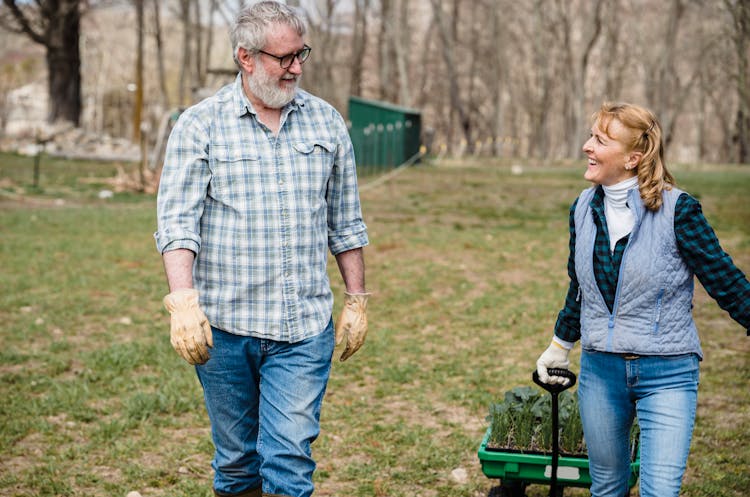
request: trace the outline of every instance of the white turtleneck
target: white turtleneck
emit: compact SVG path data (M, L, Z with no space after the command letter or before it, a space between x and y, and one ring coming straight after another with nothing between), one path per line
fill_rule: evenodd
M630 233L634 225L635 220L632 212L627 205L627 199L628 191L637 187L637 177L633 177L611 186L602 186L605 194L604 199L605 216L609 233L610 245L610 251L613 252L616 244L619 240Z

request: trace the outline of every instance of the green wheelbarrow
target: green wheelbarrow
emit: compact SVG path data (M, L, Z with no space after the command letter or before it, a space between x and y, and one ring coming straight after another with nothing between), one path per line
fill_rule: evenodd
M487 429L478 451L478 455L483 472L488 478L500 479L502 485L494 487L490 490L489 497L524 497L527 485L535 484L550 485L549 497L563 497L565 487L589 488L591 484L588 458L584 456L560 456L558 435L559 429L559 411L558 394L576 383L576 375L569 370L561 369L550 369L550 375L563 376L570 379L567 385L553 384L545 384L540 381L535 370L532 376L533 381L552 394L552 454L530 453L488 447L492 427ZM631 448L631 471L628 483L630 489L637 483L640 466L640 458L636 440Z

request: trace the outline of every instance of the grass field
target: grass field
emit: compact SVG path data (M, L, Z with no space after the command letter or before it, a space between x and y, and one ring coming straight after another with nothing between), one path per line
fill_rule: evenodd
M486 426L487 407L514 386L530 385L535 360L548 343L566 288L567 208L583 187L582 163L525 165L523 175L511 174L510 162L480 161L426 163L403 172L388 182L371 187L363 180L362 202L372 244L366 250L368 287L373 293L369 311L370 331L365 347L346 363L335 362L322 415L322 434L313 447L318 464L316 496L482 497L499 482L483 476L476 453ZM90 178L113 176L117 165L44 160L38 188L32 188L29 160L3 154L0 158L0 312L0 495L113 497L137 490L145 497L210 497L212 446L201 391L192 369L171 350L167 315L160 304L167 287L152 236L155 227L154 196L118 193L110 200L97 199L98 190L109 187ZM750 338L696 285L695 317L705 346L697 420L683 497L741 497L750 489ZM750 166L679 166L673 168L679 185L697 196L727 251L747 274L750 269ZM334 263L329 268L339 307L342 288ZM529 497L547 496L547 487L530 486ZM583 490L570 490L565 495L586 496ZM573 370L577 371L579 349L575 349Z

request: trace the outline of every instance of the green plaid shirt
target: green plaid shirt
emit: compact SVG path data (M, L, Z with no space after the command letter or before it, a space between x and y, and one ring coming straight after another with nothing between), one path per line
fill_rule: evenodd
M688 194L681 194L675 206L675 232L677 247L688 268L695 274L710 296L734 319L750 332L750 283L740 269L735 266L731 258L721 247L718 239L704 216L699 202ZM610 311L613 309L621 262L629 237L625 236L617 242L614 252L610 252L610 244L604 209L604 190L599 186L591 202L597 233L593 257L594 274L601 293ZM568 269L570 284L563 309L559 312L555 328L555 335L564 341L575 342L580 338L580 307L578 282L575 270L575 244L576 238L574 216L577 199L570 208L569 227L570 235Z

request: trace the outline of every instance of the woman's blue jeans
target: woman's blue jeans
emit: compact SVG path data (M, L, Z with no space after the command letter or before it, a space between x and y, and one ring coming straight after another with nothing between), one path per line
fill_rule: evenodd
M627 494L630 456L629 435L635 415L640 427L640 497L678 497L687 461L695 418L699 377L699 358L693 354L674 356L645 356L629 359L621 355L583 350L581 357L581 366L578 391L580 410L588 452L591 478L591 493L593 497L623 497Z
M220 493L235 494L261 487L263 492L294 497L307 497L313 493L312 476L316 466L311 456L311 443L318 437L321 406L329 376L334 345L333 327L331 322L322 333L297 343L289 343L236 335L212 328L214 344L209 362L195 367L203 389L206 407L211 424L212 437L216 449L212 466L215 471L214 489Z

